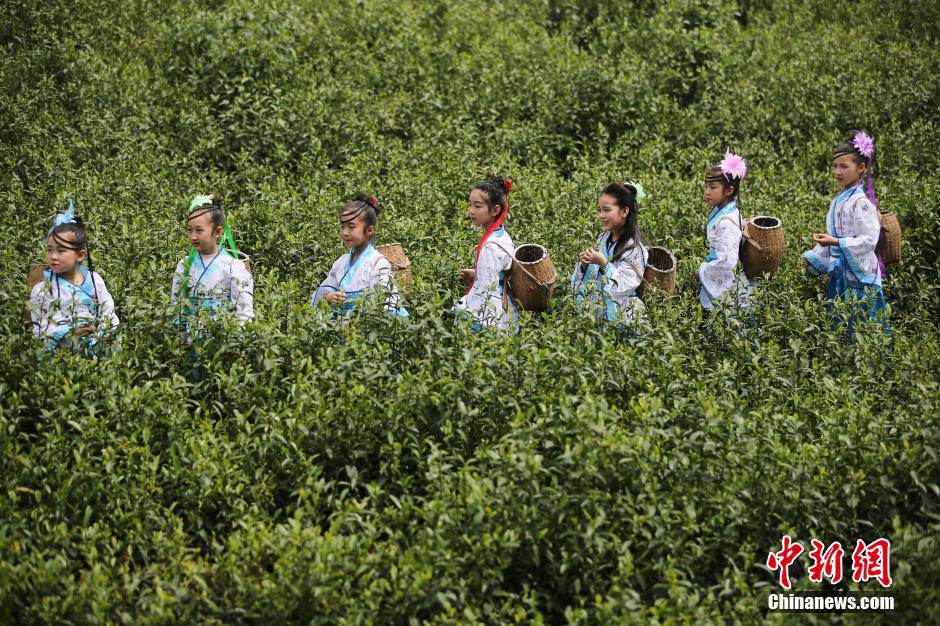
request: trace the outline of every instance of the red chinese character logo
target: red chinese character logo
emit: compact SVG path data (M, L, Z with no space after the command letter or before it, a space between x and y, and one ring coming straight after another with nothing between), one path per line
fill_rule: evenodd
M788 569L791 563L797 559L804 551L804 547L799 542L793 543L789 535L784 535L782 539L782 550L776 553L772 552L767 555L766 566L772 570L779 570L778 583L785 589L790 589L791 586Z
M852 556L853 582L866 582L873 578L877 580L883 587L889 587L892 582L890 574L890 542L883 537L867 544L859 538Z
M845 552L840 542L836 541L826 548L824 543L812 538L811 543L813 548L809 554L813 564L808 568L809 578L812 582L821 583L824 576L828 578L832 584L838 584L843 578L842 562Z

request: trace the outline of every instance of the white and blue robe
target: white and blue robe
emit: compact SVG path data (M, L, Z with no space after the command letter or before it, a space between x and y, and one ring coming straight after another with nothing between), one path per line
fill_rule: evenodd
M189 271L188 281L190 302L186 306L183 317L191 317L205 311L212 317L216 317L218 313L225 311L232 313L242 327L254 318L253 303L253 279L244 262L235 258L228 249L220 247L216 253L211 255L196 254ZM186 257L177 264L172 283L171 303L179 302L181 295L181 287L185 278L185 267Z
M456 318L470 320L473 330L517 330L518 312L515 302L509 297L504 298L507 277L511 268L515 251L514 243L504 227L499 227L491 233L480 250L476 262L474 282L469 290L455 305Z
M612 323L619 327L626 325L631 327L644 318L644 305L637 294L637 289L641 286L647 263L648 251L642 243L630 241L626 244L626 251L617 261L610 261L616 242L612 240L610 231L605 231L598 238L596 247L609 260L602 273L598 264L590 264L585 268L582 262L578 261L571 278L571 287L579 307L590 306L598 319Z
M120 323L115 311L114 301L100 275L87 269L83 263L77 266L83 280L80 286L55 275L49 267L44 270L43 279L31 288L28 306L32 322L32 330L34 337L42 339L46 342L47 349L51 351L61 344L86 350L92 355L106 334L114 330ZM93 334L84 336L70 333L77 328L91 326L96 329Z
M851 334L857 320L866 318L879 321L889 333L887 322L887 307L884 295L880 265L875 252L881 229L877 209L866 196L863 183L859 183L840 193L831 201L826 220L827 232L838 240L838 244L830 246L818 245L803 254L808 264L808 272L813 276L828 275L827 295L830 309L836 300L849 301L851 310L848 326ZM841 323L841 319L834 322L835 327Z
M311 305L315 307L330 293L345 292L346 300L340 305L333 307L333 319L345 318L356 306L358 300L380 289L385 296L384 305L385 312L395 316L408 318L409 314L403 305L401 297L394 280L394 272L390 261L369 243L353 262L352 257L354 249L336 259L324 280L315 291L311 299Z
M747 309L751 306L752 286L743 271L737 271L739 252L743 237L741 215L734 200L721 207L714 207L709 216L705 229L709 250L705 260L697 270L700 286L699 298L701 306L707 311L711 311L719 304Z

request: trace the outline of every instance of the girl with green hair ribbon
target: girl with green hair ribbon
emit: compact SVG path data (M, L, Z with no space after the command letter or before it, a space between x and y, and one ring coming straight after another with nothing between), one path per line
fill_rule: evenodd
M642 283L649 252L642 241L637 223L639 202L645 198L645 192L639 182L612 182L600 193L597 203L598 218L602 229L595 246L582 251L571 278L571 286L579 306L590 308L599 321L610 323L619 329L635 328L643 317L644 305L637 292Z
M244 262L239 260L237 248L228 223L222 210L221 202L217 195L197 195L191 202L186 220L188 237L191 244L189 254L178 262L173 278L171 302L182 304L184 317L191 318L200 311L207 311L213 318L221 311L232 312L242 327L254 317L253 306L253 279Z

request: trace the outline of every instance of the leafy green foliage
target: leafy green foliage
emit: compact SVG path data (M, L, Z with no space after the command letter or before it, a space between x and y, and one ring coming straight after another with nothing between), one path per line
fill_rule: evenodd
M249 2L245 0L151 3L53 0L0 7L0 226L5 244L0 251L0 622L281 623L491 623L754 622L762 619L773 578L762 562L784 533L829 541L891 537L898 618L936 620L940 478L938 414L938 166L940 82L936 3L727 2L568 0L507 3ZM639 217L648 240L677 252L680 292L649 302L650 331L625 343L577 314L563 284L551 315L524 318L518 337L477 336L451 324L447 309L461 293L457 278L479 236L463 218L468 187L496 170L513 177L509 230L516 241L546 244L563 277L596 234L595 195L608 181L637 178L650 196ZM827 171L832 148L852 128L863 128L877 139L879 198L902 219L905 258L887 280L895 338L865 332L849 347L831 332L818 284L796 270L810 233L821 228L833 186ZM702 330L690 276L703 255L700 177L728 146L747 157L751 171L741 199L746 214L778 214L787 226L788 252L781 272L759 289L758 326L744 338L720 320ZM97 362L66 355L41 363L19 327L27 264L42 260L42 235L69 194L90 224L92 252L123 320L121 350ZM206 343L188 347L173 326L167 301L173 266L186 251L181 216L192 194L219 191L255 271L257 321L243 334L224 323ZM372 306L341 331L315 316L305 303L341 249L335 210L358 189L372 190L388 208L379 224L379 240L403 242L417 279L408 320L390 321Z

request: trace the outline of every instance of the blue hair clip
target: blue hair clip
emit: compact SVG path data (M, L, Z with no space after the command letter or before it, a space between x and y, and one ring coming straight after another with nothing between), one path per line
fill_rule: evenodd
M54 228L62 224L75 223L74 206L72 199L69 197L66 212L57 214L54 220L53 225L47 236L50 236Z

